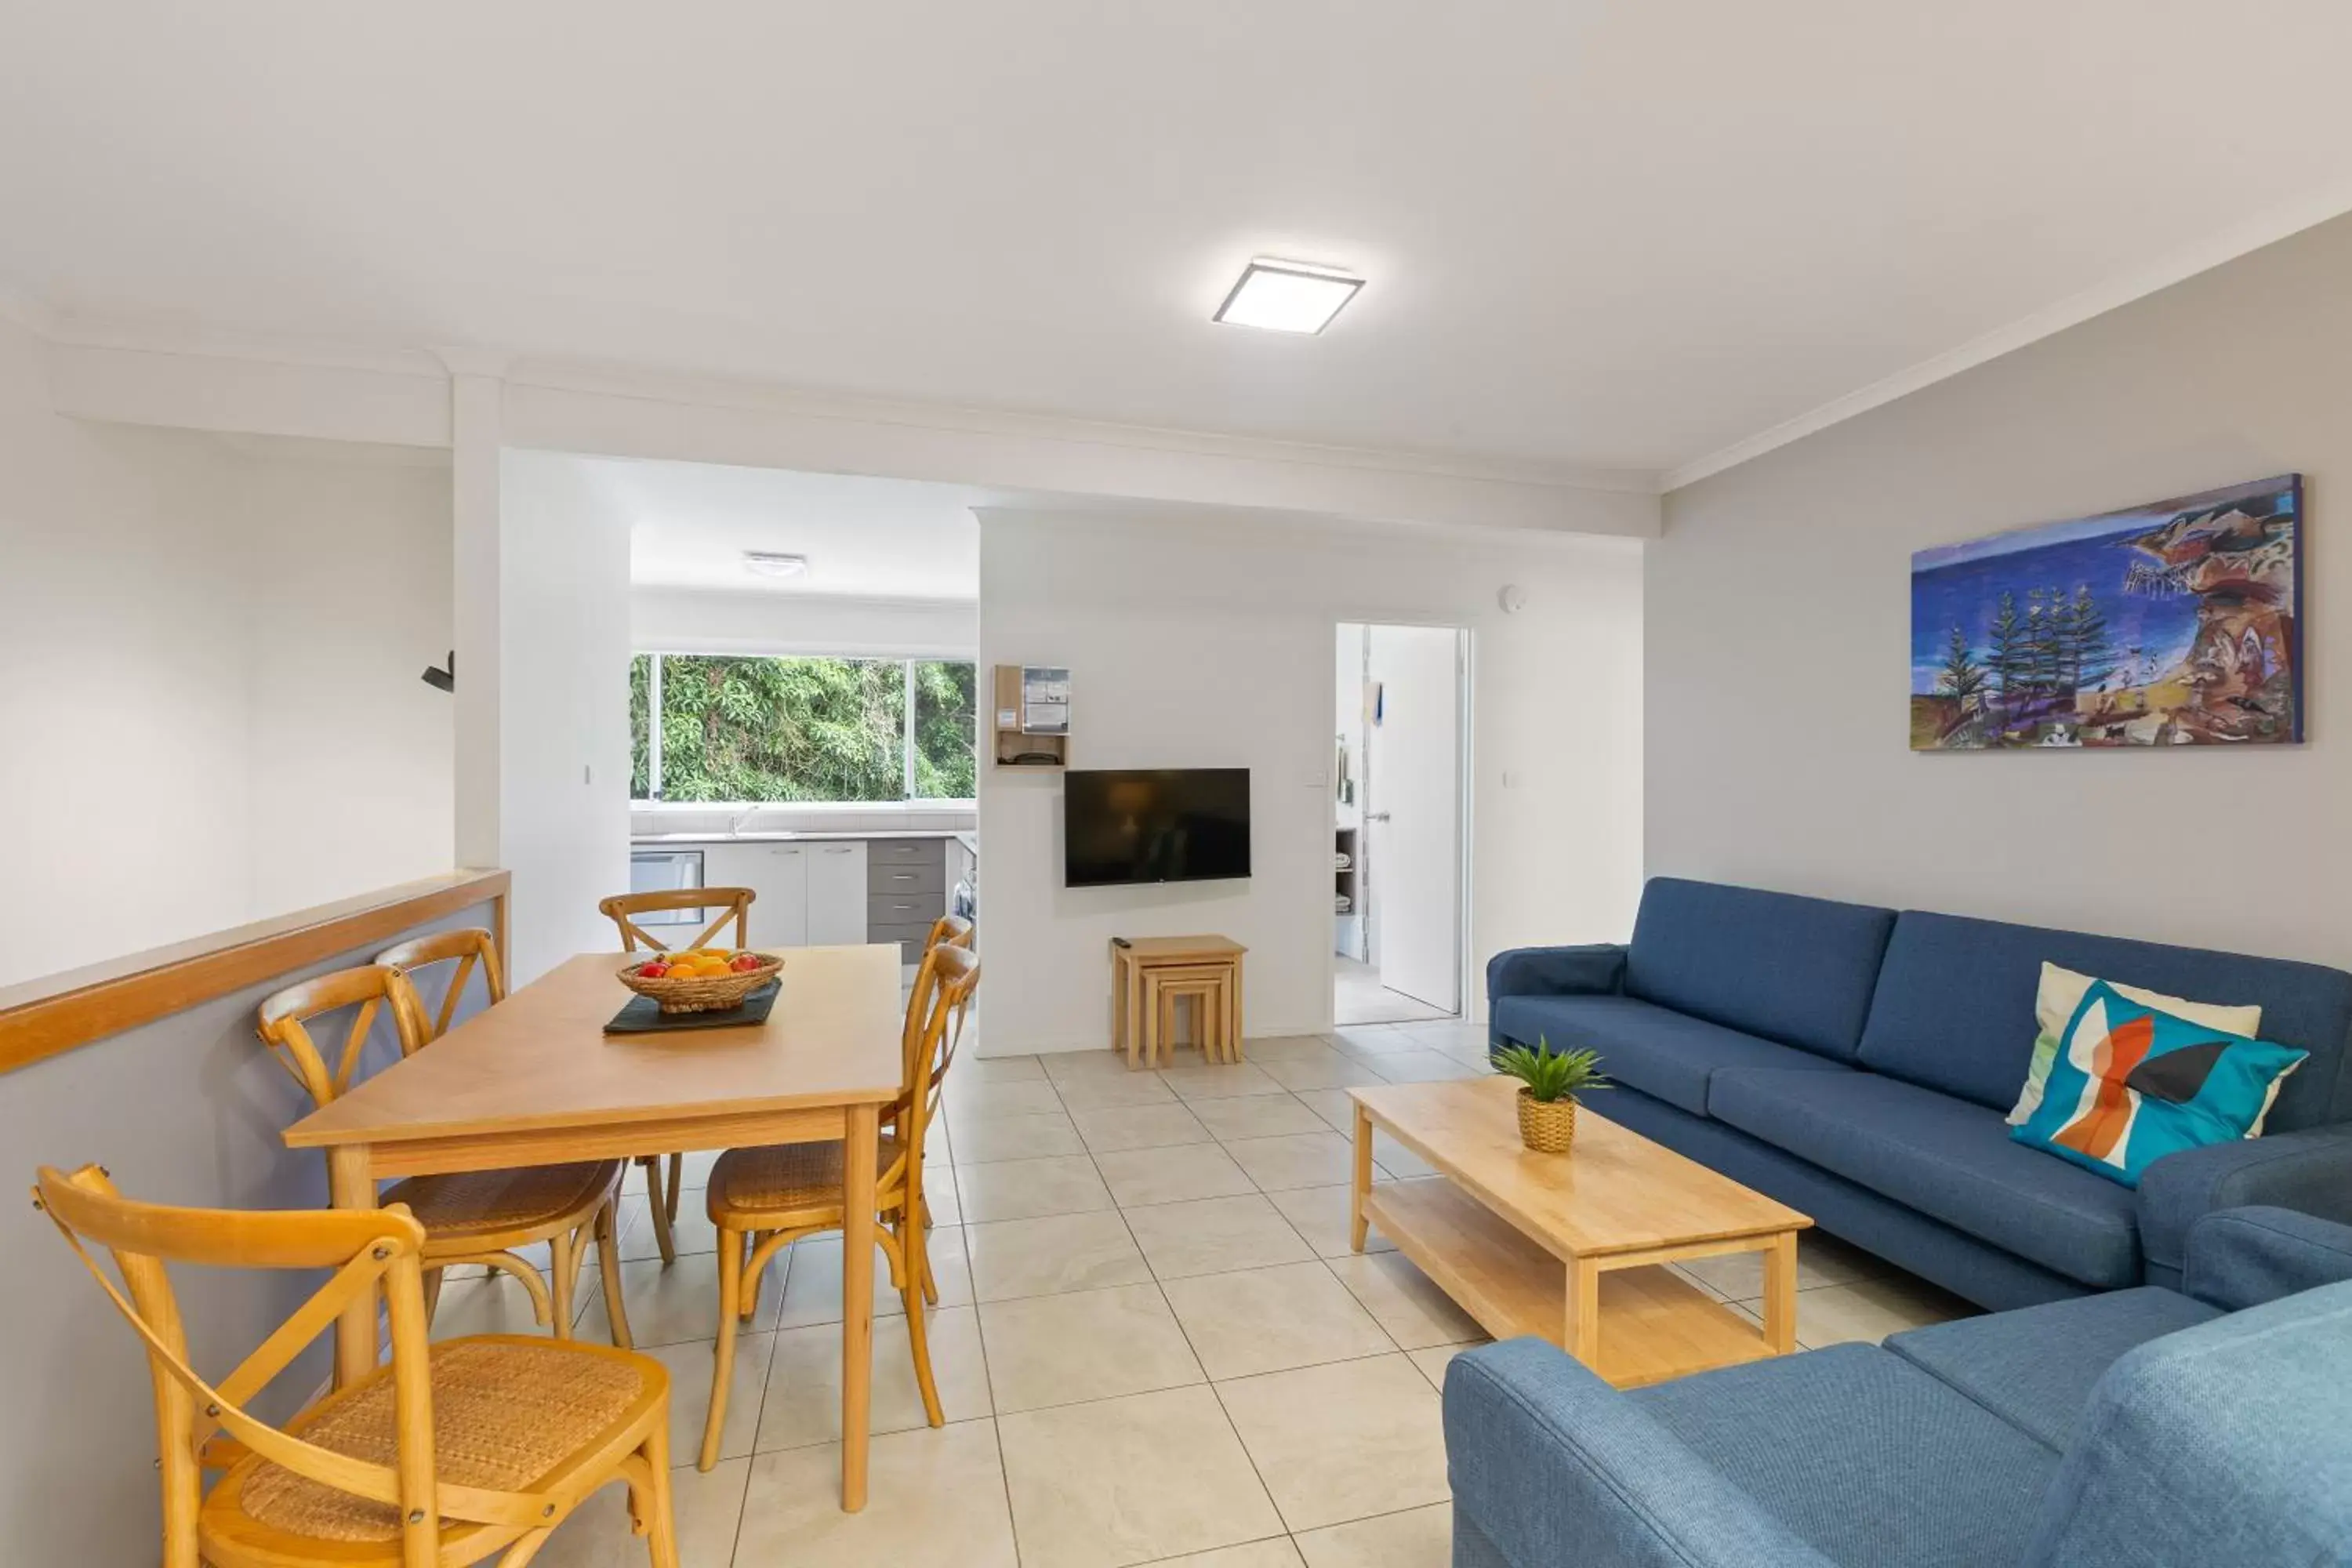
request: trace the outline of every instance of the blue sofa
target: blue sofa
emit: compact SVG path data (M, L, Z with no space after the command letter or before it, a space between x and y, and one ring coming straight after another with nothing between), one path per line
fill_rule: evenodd
M2189 1229L2184 1293L2151 1287L2069 1300L1696 1375L1639 1391L1618 1392L1544 1341L1515 1340L1455 1357L1445 1377L1444 1412L1454 1508L1454 1568L2307 1568L2352 1561L2352 1229L2288 1211L2252 1206L2206 1215Z
M2218 1207L2264 1203L2352 1221L2352 973L2315 965L1662 878L1647 884L1630 945L1521 949L1497 954L1486 971L1494 1040L1597 1047L1617 1089L1591 1096L1588 1108L1811 1215L1822 1228L1988 1308L2003 1309L2147 1283L2178 1288L2189 1225ZM2137 1191L2011 1140L2005 1116L2023 1084L2036 1032L2034 999L2044 959L2086 974L2200 1001L2263 1007L2263 1037L2312 1053L2285 1082L2260 1139L2170 1155L2149 1167Z

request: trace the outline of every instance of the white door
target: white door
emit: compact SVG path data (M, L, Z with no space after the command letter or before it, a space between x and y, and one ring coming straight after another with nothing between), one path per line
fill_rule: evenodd
M866 940L868 891L866 844L861 841L816 842L808 846L807 918L806 940L810 945L841 945L864 943Z
M1380 693L1377 721L1368 723L1365 800L1372 955L1382 986L1450 1013L1459 1011L1460 765L1460 633L1451 628L1375 626L1370 631L1370 678Z

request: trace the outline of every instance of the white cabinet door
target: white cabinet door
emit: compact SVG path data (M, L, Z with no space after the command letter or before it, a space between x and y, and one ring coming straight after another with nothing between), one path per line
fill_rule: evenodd
M866 942L868 886L866 844L861 840L814 843L808 846L807 941L810 945L844 945Z
M810 942L808 916L809 848L801 845L759 845L755 850L761 868L754 885L760 896L751 910L753 945L766 947L804 946Z

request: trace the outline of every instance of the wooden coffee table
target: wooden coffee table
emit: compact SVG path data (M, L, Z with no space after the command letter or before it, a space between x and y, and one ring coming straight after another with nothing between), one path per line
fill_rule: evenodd
M1629 1388L1794 1349L1796 1239L1811 1219L1584 1109L1570 1153L1551 1156L1524 1150L1517 1128L1514 1079L1496 1078L1355 1089L1351 1244L1360 1253L1373 1224L1496 1339L1532 1334L1552 1341L1615 1385ZM1762 1329L1663 1265L1745 1250L1765 1255ZM1440 1171L1444 1178L1372 1184L1372 1131L1380 1128Z

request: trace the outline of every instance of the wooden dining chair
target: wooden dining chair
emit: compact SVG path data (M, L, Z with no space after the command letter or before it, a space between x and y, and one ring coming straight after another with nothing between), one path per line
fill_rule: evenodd
M404 1205L425 1229L423 1252L428 1316L437 1300L445 1269L474 1263L514 1277L527 1292L537 1321L569 1340L580 1272L590 1240L596 1245L612 1337L620 1347L632 1343L621 1287L617 1237L622 1162L608 1160L406 1178L383 1194L383 1203ZM320 1108L351 1088L380 1007L389 1005L404 1058L430 1044L423 1005L403 971L380 963L331 973L276 993L259 1006L257 1031L275 1057ZM331 1064L309 1031L310 1021L343 1007L353 1009L341 1050ZM514 1250L543 1240L550 1244L553 1291L535 1266ZM483 971L494 1004L499 997L495 956ZM441 1012L449 1018L454 999Z
M974 925L972 920L951 912L940 916L934 921L924 945L925 953L943 943L968 949L973 947Z
M837 1141L728 1150L713 1167L707 1193L708 1212L719 1232L719 1312L711 1401L697 1466L707 1472L718 1462L738 1329L756 1308L759 1279L782 1247L803 1237L843 1227L844 1144ZM937 1299L923 1222L923 1144L981 973L978 958L967 949L944 944L929 949L919 971L909 1011L921 1016L920 1051L878 1137L876 1242L883 1248L906 1311L916 1373L929 1426L945 1424L929 1356L925 1304Z
M429 1343L422 1282L426 1231L406 1210L242 1212L163 1206L125 1200L98 1166L68 1173L42 1167L33 1197L146 1347L159 1439L163 1568L443 1568L488 1560L520 1568L583 1500L615 1479L626 1482L634 1530L647 1538L653 1568L677 1568L670 1487L668 1375L660 1363L631 1352L523 1336L485 1336ZM326 1282L234 1370L214 1383L193 1367L168 1264L215 1268L330 1270ZM390 1363L277 1425L247 1408L353 1302L382 1285L389 1310ZM119 1288L84 1242L111 1252Z
M748 910L756 898L755 889L742 887L712 887L635 892L607 897L599 901L599 910L617 924L625 952L635 952L641 944L656 952L674 951L673 946L635 922L635 915L678 910L719 910L719 914L705 926L692 942L680 944L685 949L706 947L731 921L735 927L733 947L748 946Z
M676 950L635 923L634 915L685 909L720 910L686 948L704 948L730 921L735 927L733 947L748 947L748 910L757 897L755 889L740 886L667 889L615 895L600 900L599 910L617 925L625 952L635 952L641 943L656 953ZM636 1163L645 1171L650 1216L658 1250L665 1268L676 1262L675 1225L681 1196L682 1154L638 1156Z
M489 931L479 928L462 928L400 943L376 955L375 963L391 969L411 983L406 989L394 994L396 1000L416 1000L413 974L439 963L455 962L457 967L449 974L438 1014L428 1025L419 1014L416 1020L420 1039L428 1043L447 1033L471 975L478 969L483 977L486 1001L491 1005L504 1000L507 993L496 940Z

